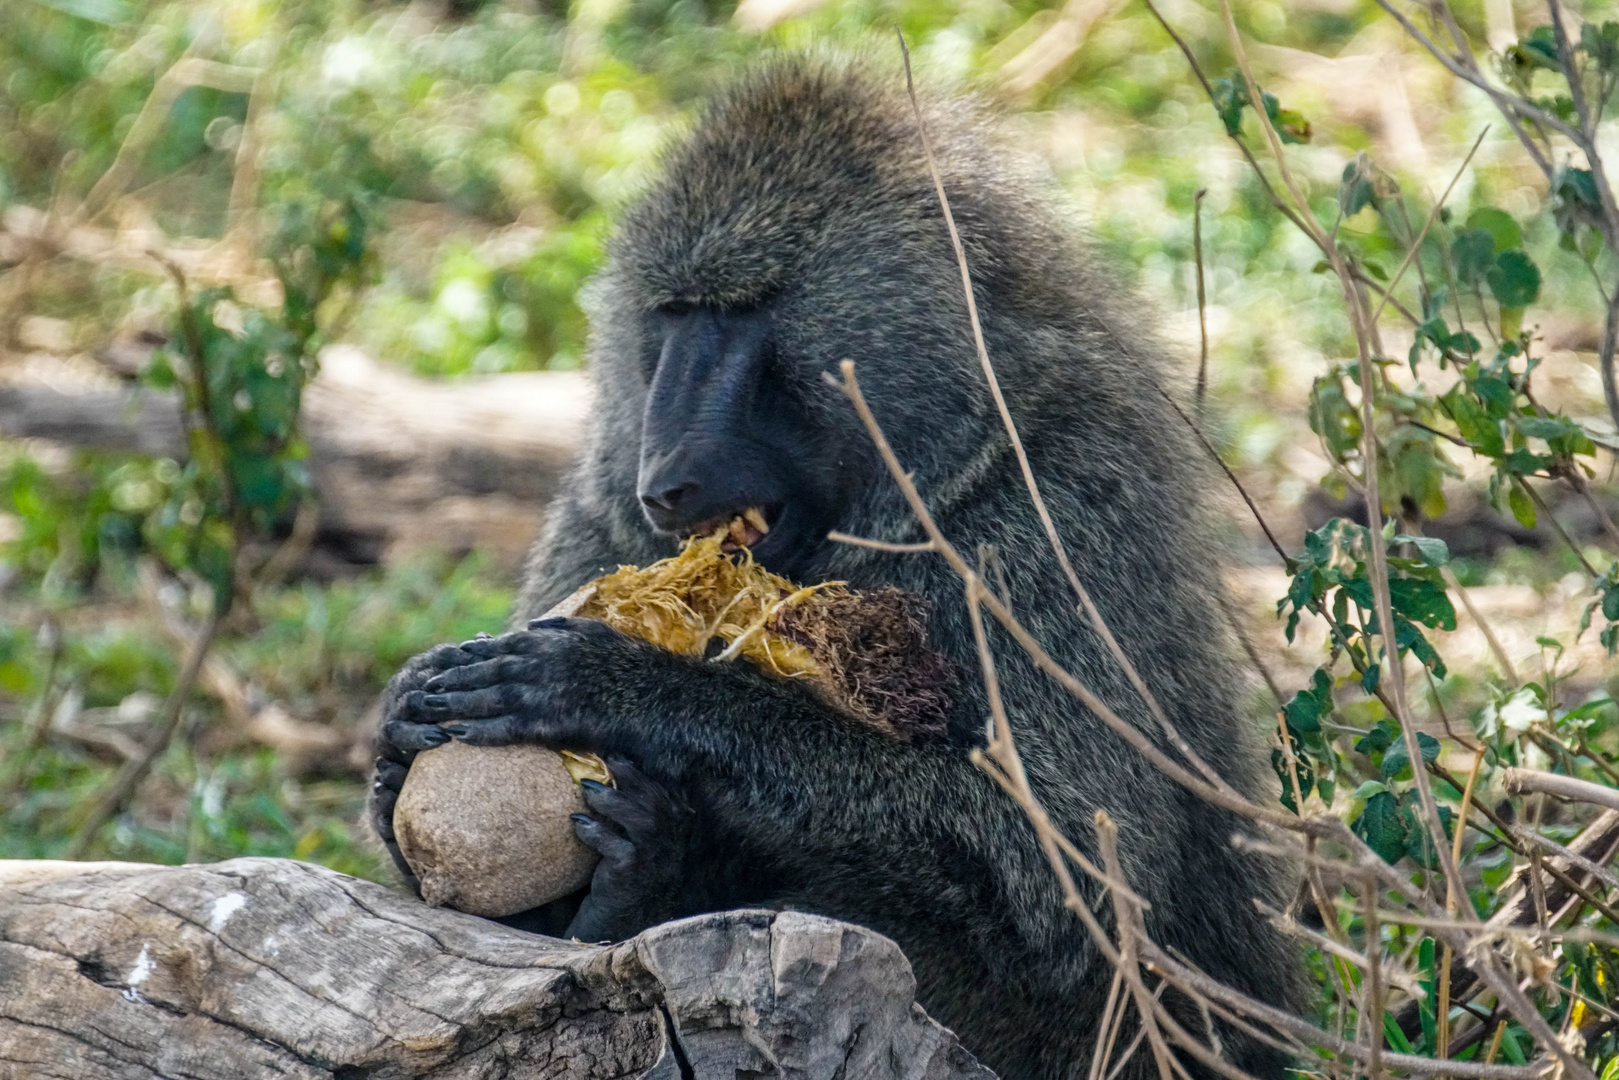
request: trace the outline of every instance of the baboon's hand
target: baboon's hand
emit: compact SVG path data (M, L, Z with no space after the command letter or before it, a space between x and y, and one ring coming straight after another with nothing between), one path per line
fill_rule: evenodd
M420 714L420 701L425 695L422 688L427 681L446 670L469 662L473 659L455 645L441 645L410 660L391 680L383 695L382 722L376 742L377 755L370 804L372 824L399 870L411 888L419 893L419 885L397 847L393 825L393 815L398 796L410 766L419 751L446 743L451 736Z
M565 936L588 942L619 942L676 915L673 902L684 879L684 863L692 833L693 811L679 799L621 757L607 760L616 788L588 780L582 782L582 792L589 814L573 814L574 828L581 841L601 855L587 895Z
M608 755L632 752L633 733L647 729L634 721L649 708L644 689L657 683L646 676L646 667L680 660L593 619L553 618L533 621L528 631L465 642L458 648L472 659L428 678L420 695L407 695L413 720L445 723L441 730L468 744L484 746L536 743L557 748Z

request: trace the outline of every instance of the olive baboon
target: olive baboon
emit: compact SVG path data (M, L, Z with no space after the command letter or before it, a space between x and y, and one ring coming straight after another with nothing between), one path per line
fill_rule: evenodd
M828 541L829 528L897 543L921 536L848 403L821 376L851 357L878 418L949 537L994 544L1011 605L1046 648L1132 722L1155 732L1150 715L1075 604L1044 538L975 359L960 278L901 76L846 62L780 58L762 65L709 110L620 229L590 294L595 415L583 453L534 550L516 617L518 626L600 572L673 554L678 539L745 513L756 558L795 580L896 585L931 602L931 639L959 671L962 690L945 739L907 742L885 737L740 664L717 664L662 652L589 620L549 620L500 638L442 647L412 661L390 688L377 785L377 829L391 841L391 803L414 752L452 736L480 745L530 741L610 756L621 787L590 789L579 833L605 856L582 907L528 922L589 939L619 938L668 917L746 905L788 905L851 920L894 937L914 963L921 1003L1006 1078L1079 1076L1088 1066L1110 970L1069 911L1022 811L967 759L988 713L961 584L937 555L888 553ZM1104 616L1183 735L1238 788L1258 794L1258 751L1239 714L1240 681L1228 659L1203 517L1197 451L1155 388L1166 372L1142 320L1053 207L1052 195L970 100L938 99L925 112L973 271L985 336L1051 511ZM1093 812L1104 808L1117 821L1130 882L1151 902L1147 930L1218 978L1274 1002L1294 997L1294 958L1254 910L1253 896L1276 901L1279 873L1227 843L1239 823L1163 779L998 633L992 636L1007 704L1031 780L1059 827L1094 849ZM1282 1056L1234 1030L1224 1031L1225 1053L1253 1074L1279 1075ZM1126 1072L1145 1077L1154 1066L1143 1050Z

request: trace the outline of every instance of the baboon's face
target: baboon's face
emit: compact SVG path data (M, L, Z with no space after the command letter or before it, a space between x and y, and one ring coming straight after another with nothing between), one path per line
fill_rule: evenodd
M740 518L730 542L747 544L761 563L778 573L793 576L825 540L825 533L836 525L841 509L836 440L813 424L793 363L782 353L770 304L745 311L729 311L707 306L669 305L649 313L642 367L647 383L637 494L646 517L656 532L680 538L712 531Z

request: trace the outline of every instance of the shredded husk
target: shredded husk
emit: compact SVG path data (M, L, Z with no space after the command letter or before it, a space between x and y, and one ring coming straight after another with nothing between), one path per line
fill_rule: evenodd
M757 565L745 548L735 559L722 550L723 531L710 536L691 538L679 554L643 568L627 566L593 581L594 591L576 612L577 616L601 619L618 630L683 655L705 656L715 638L723 643L725 660L740 655L776 675L792 678L817 674L818 666L810 651L790 640L764 631L770 617L784 607L798 604L819 591L842 588L835 582L803 589Z
M678 555L641 568L625 566L588 584L565 603L567 614L603 620L616 629L680 654L722 662L743 657L771 676L799 681L831 706L894 737L915 741L941 737L954 695L954 674L949 664L926 643L926 601L890 586L856 593L837 580L803 588L758 566L746 548L733 555L722 550L725 530L689 540Z

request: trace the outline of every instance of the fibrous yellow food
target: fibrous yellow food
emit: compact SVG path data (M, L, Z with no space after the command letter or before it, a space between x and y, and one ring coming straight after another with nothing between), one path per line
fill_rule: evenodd
M768 675L796 682L854 720L896 739L921 741L942 736L954 688L949 665L927 646L923 602L891 586L857 592L836 581L802 588L758 566L745 546L733 553L724 544L737 530L722 530L690 540L678 555L641 568L626 566L579 589L547 615L600 619L621 632L704 662L746 661ZM575 838L569 815L585 809L577 784L587 778L611 784L608 768L598 757L527 747L480 748L457 743L418 754L397 803L394 824L401 850L422 884L423 899L477 914L502 916L546 904L588 884L597 856Z
M727 530L690 539L678 555L641 568L627 566L593 581L558 608L574 616L600 619L619 630L680 654L723 662L744 658L771 676L801 681L820 698L849 715L898 737L913 739L940 734L951 702L952 676L944 660L926 646L925 609L919 600L890 586L856 593L837 580L803 588L757 565L746 548L732 555L723 549Z

